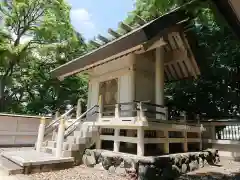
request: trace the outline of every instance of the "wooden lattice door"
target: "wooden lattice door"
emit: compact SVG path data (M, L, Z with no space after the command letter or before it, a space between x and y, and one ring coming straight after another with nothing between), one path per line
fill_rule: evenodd
M118 79L112 79L107 81L101 82L100 81L99 88L99 96L103 97L102 98L103 116L114 116L115 105L118 101Z

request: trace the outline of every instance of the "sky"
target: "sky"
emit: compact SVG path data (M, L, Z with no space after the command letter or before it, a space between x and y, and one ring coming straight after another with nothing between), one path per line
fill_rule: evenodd
M108 28L117 29L118 25L118 23L126 18L129 12L131 12L134 8L134 0L68 0L68 3L72 6L71 13L71 21L74 27L77 31L81 33L86 40L90 40L91 39L99 34L104 35L105 35L106 37Z

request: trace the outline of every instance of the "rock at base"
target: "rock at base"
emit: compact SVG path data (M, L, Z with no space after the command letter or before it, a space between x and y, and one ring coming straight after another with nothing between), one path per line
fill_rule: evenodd
M110 166L108 170L108 172L112 174L116 173L116 168L114 166Z
M182 164L181 172L184 174L187 173L188 167L186 164Z
M84 154L82 160L83 164L87 166L88 167L94 167L96 164L96 160L94 156L89 156Z

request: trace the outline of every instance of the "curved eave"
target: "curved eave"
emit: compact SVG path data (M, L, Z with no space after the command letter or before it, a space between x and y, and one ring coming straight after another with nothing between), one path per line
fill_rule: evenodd
M142 44L148 41L158 35L162 33L167 29L187 19L186 15L183 11L177 10L179 11L174 11L169 13L154 20L126 34L115 40L108 43L89 53L67 63L51 71L52 77L60 77L62 78L79 72L80 69L84 67L105 59L114 55L132 48Z

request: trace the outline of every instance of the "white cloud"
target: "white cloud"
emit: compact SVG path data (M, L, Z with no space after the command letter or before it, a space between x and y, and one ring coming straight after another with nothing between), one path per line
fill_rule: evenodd
M92 16L86 9L82 8L77 8L79 9L72 9L71 12L71 20L73 25L76 29L78 31L83 34L86 38L91 38L91 36L94 36L96 32L96 28L95 25L92 20Z

